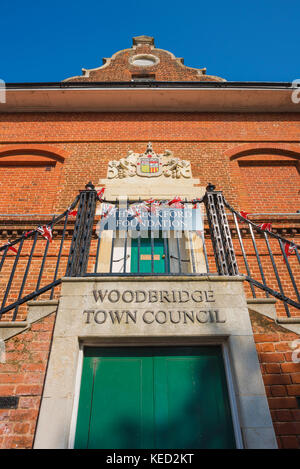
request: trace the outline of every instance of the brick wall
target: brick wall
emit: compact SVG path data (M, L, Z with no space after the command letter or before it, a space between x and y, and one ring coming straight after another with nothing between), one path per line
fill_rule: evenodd
M54 153L58 150L66 155L61 167L61 176L54 176L53 172L42 171L43 175L42 183L46 186L45 195L56 199L52 209L61 212L90 179L95 183L106 176L107 161L125 156L130 148L138 153L145 150L148 141L152 141L155 152L163 152L166 148L173 151L175 156L190 160L194 177L199 177L201 186L211 182L224 192L229 201L239 206L241 199L243 208L253 196L247 192L247 179L240 172L239 160L232 160L231 156L243 145L253 148L260 147L264 141L266 147L270 146L269 157L273 160L275 156L272 147L281 147L285 156L280 159L290 160L294 166L288 167L288 171L292 171L293 181L297 177L295 166L300 154L300 144L293 143L294 153L293 157L287 156L292 141L297 141L300 127L299 115L285 115L199 114L177 113L145 114L128 113L112 114L54 114L30 114L0 115L0 130L1 134L0 157L2 147L6 152L9 145L29 145L38 142L40 147L53 148ZM24 211L24 192L21 184L17 185L18 195L14 199L14 209ZM267 199L270 193L269 184L260 184L255 204ZM295 199L296 207L298 195L294 185L288 186L293 190L291 198ZM32 192L31 197L36 199L38 205L39 197ZM281 127L274 127L274 122L281 122ZM281 177L277 175L274 186ZM52 192L55 188L56 194Z
M270 319L253 312L250 315L259 359L260 363L272 418L279 448L296 448L300 449L300 363L294 363L292 360L293 346L293 341L298 340L298 344L297 348L300 349L299 335L295 334L280 326Z
M200 185L205 186L209 182L216 184L217 189L222 189L228 201L237 209L261 211L278 210L296 210L298 206L297 181L297 170L300 153L300 143L294 143L299 136L300 123L298 114L249 114L129 113L85 113L75 114L48 113L44 114L20 114L0 115L0 177L3 172L0 182L0 202L2 213L43 213L50 212L61 213L90 179L96 184L106 176L108 160L124 157L130 149L136 152L144 152L149 139L153 142L154 150L158 153L170 148L174 156L191 161L193 176L199 178ZM15 238L19 232L40 224L41 220L2 219L0 223L0 235L2 243ZM286 230L285 237L296 240L299 218L290 219L277 219L273 226ZM272 267L268 262L267 250L263 241L260 245L262 260L273 285L277 288ZM292 290L286 275L286 269L278 248L274 255L279 259L283 275L287 283L287 294ZM58 244L52 243L47 262L55 262L55 248ZM260 278L258 265L252 253L251 267ZM23 254L21 265L26 266L29 252ZM270 166L261 167L257 164L265 162L275 164L270 172ZM260 170L267 172L267 183L262 179ZM245 272L243 261L239 254L241 271ZM49 278L53 272L53 266L48 269ZM10 253L10 265L14 260L14 255ZM7 281L7 274L2 277L4 285ZM248 251L254 248L248 240ZM42 259L35 258L37 266ZM282 176L282 169L289 171ZM275 166L284 162L287 166ZM274 221L269 218L261 221ZM34 162L37 166L29 166Z
M30 329L6 341L6 363L0 363L0 396L19 396L19 401L17 409L0 409L0 449L15 448L20 448L24 449L32 447L34 434L38 415L49 351L54 321L54 316L53 314L31 325Z
M15 164L11 166L0 166L0 214L25 213L45 213L43 214L52 213L54 202L57 196L57 190L59 183L59 175L55 167L48 165L39 166L31 165L29 161L26 165L21 165Z
M285 212L289 206L294 210L299 209L296 199L297 175L296 166L300 153L299 137L300 117L295 114L243 114L133 113L29 114L0 115L0 167L1 213L61 213L90 179L97 184L100 178L106 178L107 162L125 156L128 150L144 153L148 141L152 141L154 150L158 153L170 148L175 157L191 160L193 176L199 178L201 186L211 182L224 191L226 198L236 209L268 211L275 207ZM44 376L53 322L52 316L32 326L30 330L7 341L7 363L0 366L0 395L13 394L21 396L17 410L0 410L0 443L4 447L31 447ZM291 362L291 343L297 336L270 322L251 316L267 392L280 447L299 447L299 411L296 397L300 396L299 387L299 365ZM1 244L16 237L18 232L40 224L40 220L25 219L21 222L17 219L1 218L0 223ZM55 232L55 240L51 246L45 272L45 280L53 278L60 237ZM284 218L274 220L274 225L286 229L286 237L297 240L294 232L299 226L299 220ZM267 166L262 166L262 171L267 172L269 184L265 184L257 165L239 164L243 160L276 162L271 167L276 169L270 172ZM263 264L274 287L276 282L266 255L266 247L259 241ZM19 276L12 290L12 297L16 295L29 254L28 249L21 259ZM274 248L283 276L283 282L288 294L292 292L280 252ZM35 260L37 266L41 263L45 242L41 239ZM63 255L62 272L65 267L72 230L70 230ZM35 286L38 267L36 267L25 288ZM259 277L259 268L252 253L249 260L252 269ZM278 160L290 163L283 165L285 186L282 185L282 172L277 171ZM8 282L8 268L4 272L2 288ZM20 309L19 319L26 318L26 307ZM210 245L209 257L213 270L214 264L212 250ZM18 145L18 152L8 155L8 148L14 149ZM285 187L292 203L285 203ZM16 256L10 252L9 261L11 267ZM240 253L238 259L242 271L245 271ZM283 307L279 304L277 312L284 314ZM296 268L296 260L291 257L291 262ZM40 165L27 164L36 162L38 157ZM249 236L246 242L251 250ZM272 183L275 189L270 196ZM39 145L38 149L27 148ZM44 170L50 165L51 171ZM11 319L10 314L3 319Z

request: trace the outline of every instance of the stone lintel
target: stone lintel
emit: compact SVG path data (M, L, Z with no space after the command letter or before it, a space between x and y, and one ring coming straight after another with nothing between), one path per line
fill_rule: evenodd
M94 282L101 281L120 282L124 281L145 282L151 281L156 282L167 282L200 281L223 282L243 282L245 279L245 277L241 275L237 276L215 275L200 275L170 276L161 276L157 275L140 277L142 276L119 276L102 276L80 277L63 277L61 282Z

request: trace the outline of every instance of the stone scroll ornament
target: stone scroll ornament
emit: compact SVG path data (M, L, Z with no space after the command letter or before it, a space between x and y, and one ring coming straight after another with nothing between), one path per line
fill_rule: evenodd
M183 178L191 178L191 166L189 161L173 157L173 153L169 150L165 150L163 154L156 154L153 149L150 141L147 146L146 151L142 154L135 153L131 150L129 150L127 156L120 159L120 160L111 160L108 165L108 179L121 179L135 176L148 177L157 177L162 175L164 176L178 179Z

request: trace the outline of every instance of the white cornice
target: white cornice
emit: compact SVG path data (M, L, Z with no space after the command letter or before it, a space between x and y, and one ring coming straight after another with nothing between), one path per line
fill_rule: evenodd
M291 98L293 89L285 88L281 89L267 88L231 88L159 88L103 88L99 87L85 88L72 87L64 88L44 88L32 87L28 88L6 89L6 103L0 103L0 113L23 112L293 112L300 112L300 104L294 104Z

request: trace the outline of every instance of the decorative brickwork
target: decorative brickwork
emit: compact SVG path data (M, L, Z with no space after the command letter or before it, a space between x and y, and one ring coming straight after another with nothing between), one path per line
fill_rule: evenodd
M141 36L133 39L133 45L131 49L122 50L116 53L110 58L103 58L104 65L90 70L82 69L84 75L68 78L64 81L82 82L87 81L93 82L118 81L145 80L149 79L159 81L226 81L219 77L206 75L206 68L198 69L184 66L182 58L176 58L171 52L155 48L153 38L145 36Z

